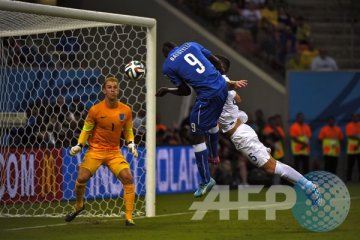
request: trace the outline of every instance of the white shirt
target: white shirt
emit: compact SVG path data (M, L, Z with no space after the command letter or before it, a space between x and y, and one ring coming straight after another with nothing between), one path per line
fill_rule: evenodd
M322 57L318 56L314 58L311 65L311 70L316 71L334 71L338 70L338 67L334 59L330 57L320 58Z
M236 123L237 119L241 119L241 123L246 123L248 119L248 118L247 114L239 109L234 99L237 93L233 90L229 90L231 91L228 91L228 96L224 105L222 112L218 121L221 129L222 129L222 132L226 132L232 129ZM227 76L223 75L223 76L228 82L229 78Z

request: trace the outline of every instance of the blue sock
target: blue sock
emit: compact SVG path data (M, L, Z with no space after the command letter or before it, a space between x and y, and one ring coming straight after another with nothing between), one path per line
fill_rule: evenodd
M209 130L208 141L210 153L210 156L213 158L218 156L218 150L219 132L219 127L217 126Z
M210 181L210 172L208 162L208 151L205 143L200 143L202 144L193 145L197 165L200 176L201 176L202 182L204 184Z

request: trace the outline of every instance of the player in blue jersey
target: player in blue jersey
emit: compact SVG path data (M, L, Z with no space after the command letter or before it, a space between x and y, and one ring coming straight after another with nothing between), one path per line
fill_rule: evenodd
M191 87L196 92L197 96L190 115L190 124L192 136L191 140L195 155L198 170L202 180L198 188L194 194L195 197L200 197L207 193L216 184L215 180L211 178L208 163L208 157L213 162L219 162L217 149L219 129L217 122L227 97L228 91L227 85L231 84L233 88L241 87L241 83L233 81L227 84L221 74L217 69L222 69L221 61L208 50L198 43L192 42L187 42L179 46L172 42L165 42L162 49L163 53L166 58L162 69L164 73L177 88L170 88L164 87L160 88L156 94L157 97L162 97L168 93L180 96L186 96L191 94ZM210 152L207 151L206 140L207 135L209 138L209 144Z

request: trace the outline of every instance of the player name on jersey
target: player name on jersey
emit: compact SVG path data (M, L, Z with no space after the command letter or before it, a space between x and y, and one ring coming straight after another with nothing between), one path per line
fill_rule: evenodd
M171 54L170 60L173 61L179 56L185 52L191 45L187 43L185 44L184 44L182 48L178 50L172 55Z

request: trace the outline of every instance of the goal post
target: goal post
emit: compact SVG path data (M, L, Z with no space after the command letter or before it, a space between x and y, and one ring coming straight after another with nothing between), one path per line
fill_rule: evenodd
M155 216L155 149L156 145L155 128L156 103L155 99L156 81L156 20L151 18L90 11L12 1L0 1L0 186L0 216L62 216L72 209L74 202L74 189L77 172L77 166L83 157L84 151L74 159L69 154L70 148L76 141L89 107L102 99L101 90L101 83L108 76L116 76L120 81L120 100L132 107L136 140L139 146L139 157L134 159L125 146L120 149L129 162L136 184L136 195L135 209L137 213L145 212L148 217ZM119 216L124 210L122 195L122 187L108 169L101 167L88 183L85 196L87 203L86 216ZM144 61L147 70L146 77L136 81L128 79L123 72L125 64L132 60Z

